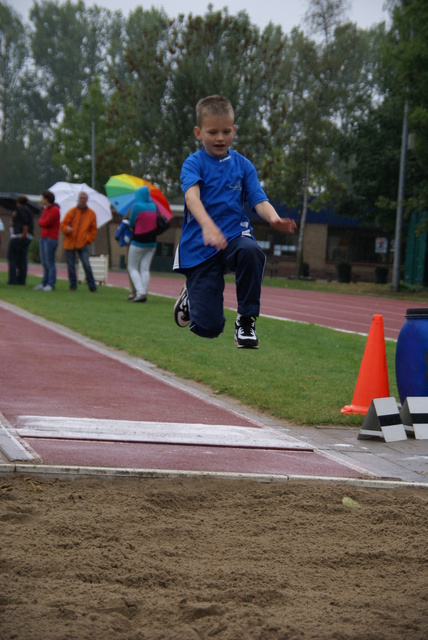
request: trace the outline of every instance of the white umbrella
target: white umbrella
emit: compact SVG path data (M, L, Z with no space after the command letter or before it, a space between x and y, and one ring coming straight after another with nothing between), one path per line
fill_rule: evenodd
M48 189L55 195L55 202L60 206L60 219L62 220L67 212L71 209L77 206L79 193L83 191L88 194L88 199L87 206L95 212L97 220L97 229L106 224L112 219L111 204L108 198L104 195L91 188L87 184L83 183L78 184L65 182L58 182Z

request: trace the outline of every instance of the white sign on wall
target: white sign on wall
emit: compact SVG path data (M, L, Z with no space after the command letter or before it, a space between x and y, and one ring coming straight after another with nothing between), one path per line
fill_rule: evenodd
M388 246L388 242L387 238L381 237L377 237L375 240L375 253L383 254L387 253Z

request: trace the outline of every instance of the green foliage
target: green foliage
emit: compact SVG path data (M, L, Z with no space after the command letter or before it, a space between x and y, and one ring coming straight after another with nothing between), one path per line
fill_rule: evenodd
M339 139L337 148L345 164L348 189L347 194L338 201L338 207L371 223L375 222L386 231L393 232L397 202L398 181L404 106L408 78L403 68L405 41L409 40L409 29L403 42L396 25L387 33L382 25L370 32L371 41L375 51L377 64L373 69L373 76L378 99L371 105L364 118L359 118L351 131ZM422 197L425 191L424 168L417 155L417 144L413 149L408 149L406 165L406 195L408 200L407 211L419 206L423 208ZM426 133L422 136L416 136L416 141L426 150ZM410 121L418 117L418 110L411 110ZM415 129L412 121L411 130Z
M95 146L97 174L95 187L101 192L110 175L109 169L103 171L104 166L108 163L109 154L114 155L114 151L111 147L111 141L108 136L104 98L102 92L99 78L95 78L88 90L88 94L79 108L70 103L65 108L62 121L54 130L53 148L57 150L53 156L58 165L67 167L67 181L91 184L92 174L92 122L95 126Z
M34 27L31 33L32 52L35 63L43 78L43 91L47 92L47 102L55 117L65 105L71 104L78 108L82 102L94 77L103 77L105 84L103 88L108 90L109 62L113 60L116 52L112 45L117 45L117 39L110 42L111 28L118 16L113 17L110 11L97 7L87 8L82 0L74 3L69 0L60 5L49 0L39 3L35 3L29 15Z
M427 177L428 165L428 24L428 4L423 0L406 0L395 4L392 13L393 21L392 28L382 52L381 60L386 70L389 92L399 106L398 111L402 121L405 99L409 104L409 131L413 134L414 144L408 154L407 160L406 183L407 213L416 208L423 211L428 205L428 181Z
M252 148L252 157L259 149L261 123L257 116L261 98L260 69L261 57L257 47L260 41L259 31L249 20L245 11L230 17L226 10L214 12L210 9L204 17L189 15L186 20L182 17L172 23L168 37L169 79L163 99L162 128L169 133L166 137L161 131L155 146L157 169L160 175L165 175L164 182L169 183L171 192L179 192L179 174L184 159L197 148L193 133L195 122L195 107L198 100L206 95L218 93L228 96L234 106L238 128L238 135L235 147L242 151Z
M125 172L146 177L153 180L162 187L167 187L166 173L159 164L159 145L165 144L168 139L167 130L165 126L163 102L169 77L170 64L168 50L168 39L169 21L165 13L154 9L145 11L140 7L129 15L126 25L125 48L122 67L115 74L116 91L112 95L107 124L109 137L111 141L111 156L106 165L106 173L112 174Z
M37 193L40 189L40 184L46 185L51 177L52 165L49 151L38 124L47 114L42 101L38 100L36 77L28 64L30 50L28 35L17 13L6 3L0 2L0 135L0 190L28 193Z
M416 142L408 157L405 188L409 207L423 208L428 201L428 95L428 4L423 0L396 2L390 31L383 24L366 31L345 20L343 0L310 0L307 24L315 30L307 33L295 27L288 36L278 25L269 24L261 33L244 10L231 16L226 8L215 12L210 5L205 15L187 15L171 21L163 10L137 8L127 16L95 6L86 6L83 0L61 2L44 0L34 3L25 26L10 4L0 0L0 189L37 193L59 179L91 181L91 121L95 122L96 187L101 190L109 175L124 172L145 176L159 184L171 196L180 195L179 174L183 159L198 147L193 135L195 105L199 98L210 93L224 93L234 104L238 129L235 147L254 161L270 199L302 207L297 267L305 260L301 252L307 204L335 203L338 213L353 214L391 231L394 224L403 105L406 89L410 100L409 124Z
M400 102L388 96L379 106L370 108L366 118L357 122L352 135L343 138L338 145L343 158L347 160L348 191L340 199L337 205L349 215L364 216L371 211L371 220L375 219L386 231L392 232L394 228L400 153L402 121L402 111Z
M31 183L31 176L34 171L34 160L28 155L28 145L25 141L25 134L27 130L23 94L25 95L26 75L25 67L29 51L29 45L25 30L19 16L9 4L0 2L0 190L11 191L10 185L16 184L16 191L27 191L25 187ZM20 176L21 172L25 176L25 180L16 180L16 176Z
M15 112L19 105L19 99L21 87L20 76L23 72L28 52L28 44L23 26L18 15L9 4L0 2L0 108L2 114L0 136L0 141L4 144L12 144L19 129L19 119Z
M287 96L286 120L282 129L282 137L278 139L279 146L273 150L273 154L264 158L263 168L268 192L281 201L301 207L301 212L296 257L296 276L298 276L303 260L303 242L309 199L314 209L323 204L329 204L343 196L346 189L342 176L335 166L335 146L341 125L345 127L350 118L351 109L356 107L354 102L348 98L355 92L355 86L362 86L359 75L364 67L366 58L360 37L354 25L340 23L345 5L341 1L321 0L312 0L307 16L308 21L323 37L318 44L296 29L292 31L291 88ZM363 91L359 91L359 97L362 102Z

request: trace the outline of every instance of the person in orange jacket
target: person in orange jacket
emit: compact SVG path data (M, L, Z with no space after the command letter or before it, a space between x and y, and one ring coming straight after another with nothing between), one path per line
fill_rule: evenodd
M87 193L83 191L79 193L77 205L69 210L65 215L61 223L61 230L64 235L64 239L63 246L65 251L69 281L70 285L70 290L75 291L77 287L76 268L76 252L80 258L86 275L88 287L91 292L96 292L97 289L89 259L88 245L92 244L96 237L97 233L97 222L95 212L87 206L88 198Z

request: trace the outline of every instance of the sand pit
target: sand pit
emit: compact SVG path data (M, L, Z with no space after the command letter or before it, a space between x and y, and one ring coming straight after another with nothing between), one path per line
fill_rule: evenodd
M103 479L59 480L20 476L0 476L1 577L0 584L0 638L26 640L196 640L393 639L426 640L428 636L428 490L415 488L376 489L337 483L298 481L267 483L243 480L201 478Z

